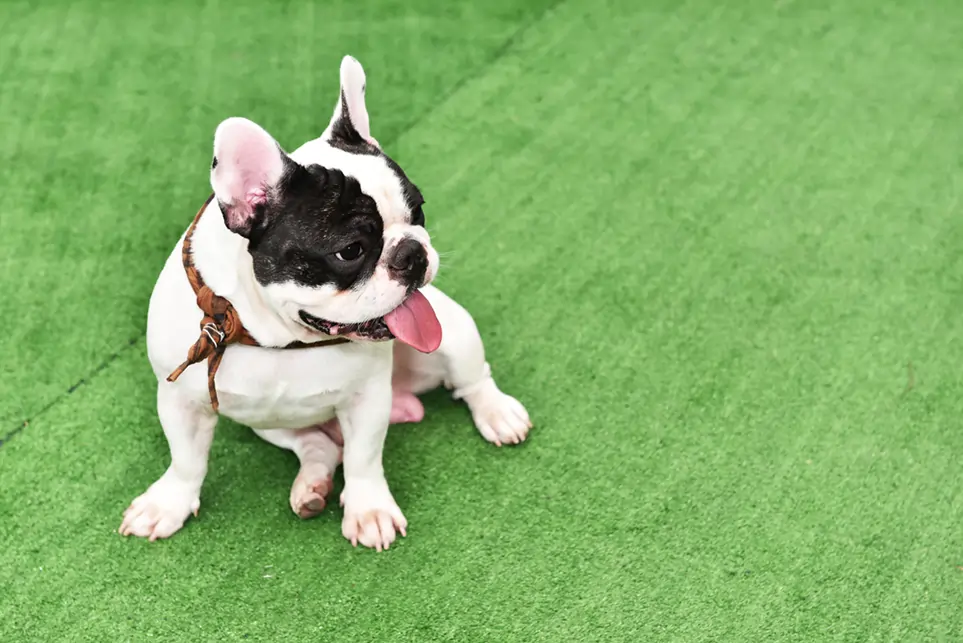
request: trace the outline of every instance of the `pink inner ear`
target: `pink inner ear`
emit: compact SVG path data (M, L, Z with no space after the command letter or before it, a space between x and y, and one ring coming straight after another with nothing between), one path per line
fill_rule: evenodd
M258 205L265 203L267 199L266 191L261 187L249 189L245 196L245 201L252 210Z
M284 163L284 153L268 133L253 122L240 118L230 118L221 123L215 133L214 153L218 163L212 168L211 181L214 190L225 209L225 217L229 228L236 232L243 232L251 225L257 207L267 202L271 190L277 183L283 173Z

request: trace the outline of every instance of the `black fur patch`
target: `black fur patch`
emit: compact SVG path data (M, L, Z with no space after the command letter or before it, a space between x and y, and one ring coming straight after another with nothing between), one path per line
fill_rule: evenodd
M353 154L380 155L380 150L361 136L351 121L345 95L341 92L341 111L340 118L332 125L330 144L334 147Z
M425 223L425 217L422 204L411 210L411 219L410 224L424 227Z
M372 198L363 193L357 180L337 170L329 170L317 165L304 167L285 157L285 171L277 186L272 189L267 202L258 208L249 237L249 251L253 259L255 276L262 285L291 281L308 286L333 284L340 290L348 289L372 275L382 251L383 241L383 221ZM353 243L360 243L365 251L362 256L352 261L340 261L335 254Z

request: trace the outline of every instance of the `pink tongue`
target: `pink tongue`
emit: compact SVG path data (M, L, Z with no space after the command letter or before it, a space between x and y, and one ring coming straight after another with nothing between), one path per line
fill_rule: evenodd
M396 338L406 344L424 353L431 353L439 347L442 339L442 331L441 326L429 302L421 292L416 290L398 307L386 315L384 319L389 329Z

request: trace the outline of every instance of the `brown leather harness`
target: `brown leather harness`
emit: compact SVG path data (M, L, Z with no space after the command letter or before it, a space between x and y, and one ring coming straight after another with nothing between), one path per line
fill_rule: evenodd
M182 246L182 261L187 278L196 296L197 305L204 314L200 324L201 331L198 339L188 351L187 358L166 380L173 383L190 366L208 359L208 384L212 407L216 412L219 407L215 384L215 375L228 345L236 343L251 346L261 346L244 327L235 308L228 300L214 293L205 283L193 262L191 247L192 235L203 213L214 198L212 193L200 209L186 233ZM343 338L330 338L311 343L294 342L279 349L290 349L311 348L346 343L350 340Z

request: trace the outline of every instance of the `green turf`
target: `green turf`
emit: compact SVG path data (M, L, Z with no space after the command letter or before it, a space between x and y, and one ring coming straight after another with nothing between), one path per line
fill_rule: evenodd
M672 641L958 641L963 635L963 377L963 222L959 214L963 141L963 7L951 2L578 0L453 4L382 1L258 5L0 4L0 247L3 251L0 413L11 431L30 423L0 448L0 640ZM167 253L205 195L211 132L221 118L238 113L258 120L290 148L319 131L330 113L338 59L354 52L367 67L373 131L427 194L429 227L446 258L439 284L475 313L500 385L526 402L537 426L522 448L497 450L474 434L466 410L435 393L424 424L392 428L386 450L386 471L412 528L386 555L351 549L339 536L339 509L302 523L286 507L295 459L226 422L216 438L200 516L168 542L149 544L115 535L122 509L168 464L142 339L147 296Z

